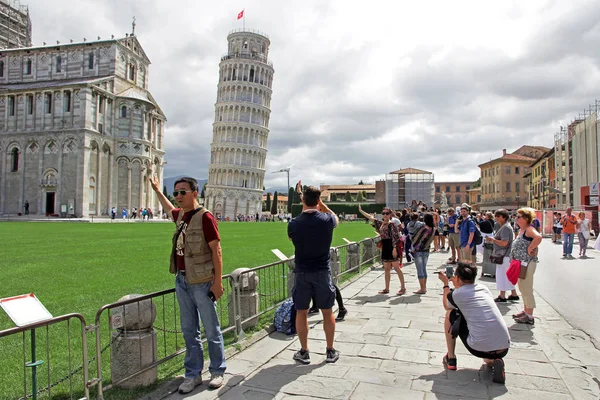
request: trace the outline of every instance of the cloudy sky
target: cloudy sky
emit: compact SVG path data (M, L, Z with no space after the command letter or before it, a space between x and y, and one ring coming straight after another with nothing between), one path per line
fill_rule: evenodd
M393 170L412 166L434 172L436 180L475 180L479 175L477 164L499 156L503 148L513 151L522 144L552 146L554 133L573 119L600 95L600 21L597 2L573 0L481 1L348 1L310 0L296 1L266 0L227 1L113 0L22 0L30 6L34 45L59 40L119 36L131 31L131 16L137 16L136 33L151 61L150 90L167 115L166 146L168 163L165 176L189 174L203 179L207 174L220 57L227 51L227 33L243 24L235 18L245 8L247 27L266 32L271 40L270 56L275 68L265 186L285 186L285 174L271 174L275 170L292 165L291 179L310 184L372 182Z

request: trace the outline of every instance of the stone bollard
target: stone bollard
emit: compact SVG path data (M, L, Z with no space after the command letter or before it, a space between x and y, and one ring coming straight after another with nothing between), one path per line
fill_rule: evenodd
M233 279L229 281L231 285L237 284L240 294L239 299L239 303L236 310L242 321L254 315L258 315L259 305L258 288L259 278L256 272L244 273L249 268L239 268L230 273ZM229 325L232 326L236 325L236 317L233 306L235 300L233 298L237 293L233 289L229 295L229 304L228 308L229 320ZM259 320L258 316L242 324L241 328L255 327Z
M331 273L333 281L337 284L338 278L341 271L341 265L339 257L339 251L335 248L331 247L333 248L330 248L330 263Z
M289 270L287 277L287 286L288 298L291 298L292 296L295 280L295 276L294 272L295 264L294 258L293 258L286 262L287 263Z
M366 238L365 240L361 241L362 250L361 255L362 256L361 263L364 263L372 259L374 255L373 250L374 246L373 241L375 241L371 238Z
M347 270L359 269L360 263L360 258L359 245L356 243L351 243L345 248L347 249L346 256L346 265Z
M111 355L111 382L116 382L129 376L150 365L157 360L157 348L156 331L152 328L156 317L156 305L149 299L136 303L132 303L116 309L111 316L111 326L114 330L112 334ZM157 367L153 367L147 371L116 386L128 389L150 386L157 380ZM119 301L141 297L141 295L132 294L121 297Z

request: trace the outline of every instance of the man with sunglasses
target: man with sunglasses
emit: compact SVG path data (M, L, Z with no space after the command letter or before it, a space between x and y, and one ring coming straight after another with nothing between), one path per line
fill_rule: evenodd
M179 392L184 394L190 392L198 385L202 384L202 370L204 362L203 351L199 325L201 319L207 341L210 361L209 368L211 377L208 388L215 389L223 386L223 376L226 367L223 337L221 331L215 303L223 294L222 275L222 254L217 223L213 215L198 203L198 184L194 178L184 177L175 181L173 196L180 208L175 208L160 190L158 178L154 174L150 182L165 212L176 224L177 228L173 236L170 266L170 272L176 275L176 293L180 309L180 322L186 346L186 354L184 362L185 376L184 382L179 386Z

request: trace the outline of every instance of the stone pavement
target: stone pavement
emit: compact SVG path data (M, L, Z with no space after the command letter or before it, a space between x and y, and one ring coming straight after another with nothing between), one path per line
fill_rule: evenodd
M429 278L427 294L422 296L412 294L418 287L414 263L403 267L409 292L403 296L376 294L383 286L383 272L381 268L373 270L342 290L349 312L345 321L337 324L335 346L342 354L336 364L324 363L325 341L318 315L310 318L313 326L309 335L311 365L299 365L292 360L292 354L300 347L297 338L274 333L250 346L227 361L226 386L211 392L204 384L188 395L173 394L162 397L170 400L187 399L195 400L282 399L426 399L572 399L583 400L600 398L600 351L594 347L588 336L572 327L552 308L537 295L536 326L518 325L512 321L511 314L520 310L521 302L498 305L510 329L512 346L506 359L506 385L491 383L491 373L481 360L470 355L458 340L457 345L458 371L446 371L442 365L442 358L447 351L443 332L443 310L441 296L441 284L435 273L442 268L448 253L431 253L428 266ZM480 279L496 293L493 278ZM396 275L392 275L392 294L399 285ZM170 390L175 391L181 379L169 383Z

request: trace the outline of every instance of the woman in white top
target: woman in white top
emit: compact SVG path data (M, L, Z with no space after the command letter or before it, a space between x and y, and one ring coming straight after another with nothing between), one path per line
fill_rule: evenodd
M579 245L580 249L579 254L580 258L587 258L586 251L590 236L589 220L586 217L584 212L580 212L578 216L579 218L577 225L579 231L578 233Z

